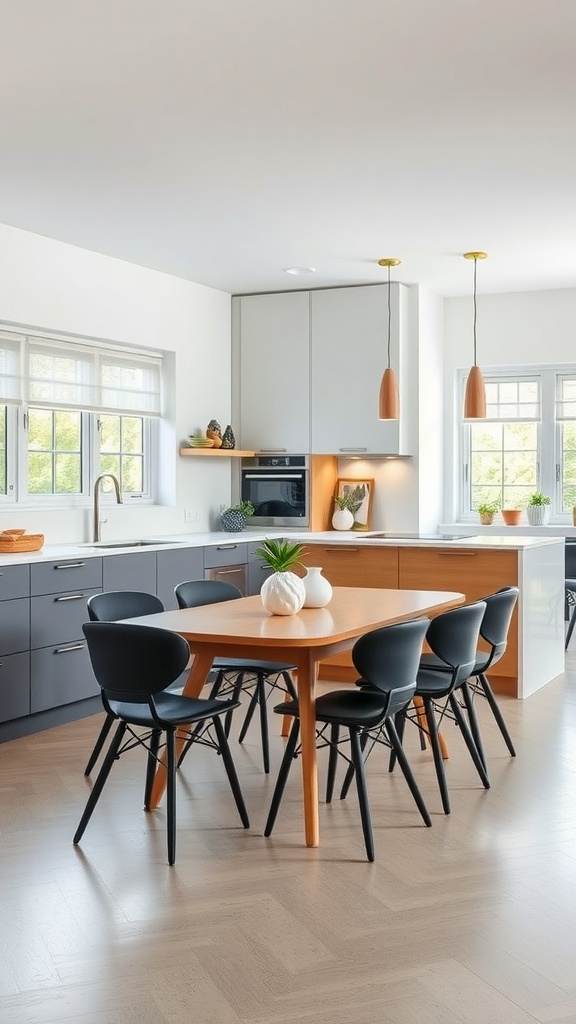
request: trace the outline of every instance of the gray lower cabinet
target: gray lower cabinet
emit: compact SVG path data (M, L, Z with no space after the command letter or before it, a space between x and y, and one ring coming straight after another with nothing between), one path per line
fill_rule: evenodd
M29 715L31 711L30 690L30 652L24 652L0 657L0 722L4 722Z
M273 570L257 553L261 545L261 542L252 542L248 544L248 579L247 594L251 596L259 594L262 584L267 577L270 576Z
M29 655L30 639L30 573L28 565L0 566L0 723L30 715L30 659Z
M36 713L94 696L100 692L92 671L82 626L87 619L86 604L88 598L102 589L102 558L92 558L31 564L30 705L31 713Z
M177 608L177 604L174 594L174 589L177 584L189 580L202 579L204 575L204 550L201 546L197 548L171 549L156 552L157 562L157 595L163 603L165 610L173 610ZM142 557L140 554L133 557Z
M157 565L156 552L145 551L136 553L109 555L102 559L102 591L130 590L156 594L157 584Z

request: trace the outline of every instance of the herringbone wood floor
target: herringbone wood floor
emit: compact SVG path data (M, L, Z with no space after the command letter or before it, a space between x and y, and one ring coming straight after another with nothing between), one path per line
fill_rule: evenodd
M275 716L271 778L261 774L257 730L233 750L253 825L248 832L240 828L219 760L209 751L194 750L180 772L177 864L170 869L166 862L164 811L142 812L143 757L137 750L118 762L79 849L70 843L90 786L81 772L100 723L95 717L0 746L0 892L1 896L0 1019L8 1024L383 1024L509 1024L576 1022L576 655L568 655L566 676L524 702L502 700L519 755L511 760L485 706L480 708L493 788L483 791L456 729L447 726L452 816L442 815L430 755L420 752L413 729L406 744L434 821L426 830L399 774L388 776L383 755L371 757L368 771L377 850L376 864L366 863L355 795L321 808L321 846L313 851L303 846L298 765L292 774L272 839L264 840L262 830L282 747Z

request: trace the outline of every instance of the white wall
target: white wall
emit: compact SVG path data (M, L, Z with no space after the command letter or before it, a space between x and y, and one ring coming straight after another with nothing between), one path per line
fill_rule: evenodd
M546 291L479 296L477 302L477 348L478 364L486 371L500 366L565 363L576 364L576 289ZM446 397L444 421L445 465L453 470L444 474L445 484L444 504L446 522L453 521L456 513L456 483L459 466L457 442L461 410L455 386L456 371L471 366L473 349L473 306L470 298L446 299L444 305L444 388Z
M176 454L180 442L196 429L204 429L211 418L217 418L224 428L230 420L231 396L230 339L230 298L228 294L0 224L0 321L162 350L173 354L174 386L168 397L167 422L162 441L162 505L136 510L127 506L107 506L108 523L102 531L112 537L142 536L152 533L180 533L207 530L214 524L219 504L230 499L230 464L229 460L181 458ZM84 508L55 513L47 510L0 512L0 530L17 526L45 534L47 544L90 539L90 511ZM184 507L198 510L199 518L193 527L184 525Z

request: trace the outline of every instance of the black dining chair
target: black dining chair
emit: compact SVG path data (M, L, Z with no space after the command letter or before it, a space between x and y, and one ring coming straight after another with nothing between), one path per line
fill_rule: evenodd
M154 595L146 592L132 591L107 591L90 597L87 602L88 617L92 621L116 621L127 618L133 618L165 611L160 599ZM95 743L84 771L85 776L90 775L104 746L115 719L113 715L107 714Z
M486 762L477 717L470 709L475 696L485 698L512 757L516 755L515 747L486 673L501 659L506 650L510 625L519 594L519 589L513 585L501 589L483 598L486 608L480 627L479 637L486 649L476 649L475 662L468 679L461 686L462 701L467 712L474 742L486 768ZM450 671L449 667L445 665L434 654L423 654L421 661L421 668L443 671Z
M566 609L568 621L568 627L565 639L565 650L567 650L572 636L576 619L576 538L566 538L565 545L565 587Z
M344 758L355 776L367 859L372 862L375 856L373 835L364 768L364 745L372 730L377 729L381 739L394 751L413 797L426 825L431 826L432 822L395 729L395 718L411 700L416 688L416 678L423 641L429 623L428 619L422 618L374 630L359 639L351 650L354 667L362 676L357 690L335 690L318 697L315 702L316 720L321 725L317 730L317 746L330 748L325 802L331 802L338 756ZM274 708L275 713L292 715L294 719L287 742L264 831L265 836L271 836L292 763L298 752L300 725L298 701L289 701ZM340 728L347 729L346 741L340 739Z
M243 827L249 828L249 820L222 721L234 702L185 697L168 689L183 671L189 659L189 648L186 640L172 631L145 625L95 621L83 624L94 674L100 686L104 709L118 724L73 839L74 845L79 843L95 808L114 763L125 752L140 745L148 751L144 806L149 811L153 783L158 765L162 736L166 750L167 796L167 844L169 865L175 862L176 840L176 737L178 727L203 724L202 744L217 751L221 756Z
M249 694L250 700L238 739L242 743L245 737L256 708L259 708L262 751L264 772L269 773L270 768L267 705L270 694L278 690L288 693L292 699L298 699L291 672L297 666L287 663L279 663L254 659L224 658L214 659L213 671L217 674L210 693L210 697L229 696L237 702L243 692ZM180 583L175 588L175 594L179 608L190 608L242 598L240 590L232 584L216 580L193 580ZM195 736L192 732L189 742L185 747L180 758L180 764ZM231 726L231 712L225 723L227 737Z

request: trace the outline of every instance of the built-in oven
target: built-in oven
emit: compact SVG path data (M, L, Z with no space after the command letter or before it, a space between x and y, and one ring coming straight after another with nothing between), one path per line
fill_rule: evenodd
M310 514L309 503L310 488L309 477L309 460L307 455L260 455L243 460L241 470L241 497L243 501L251 501L255 510L249 524L256 526L287 527L308 527Z

